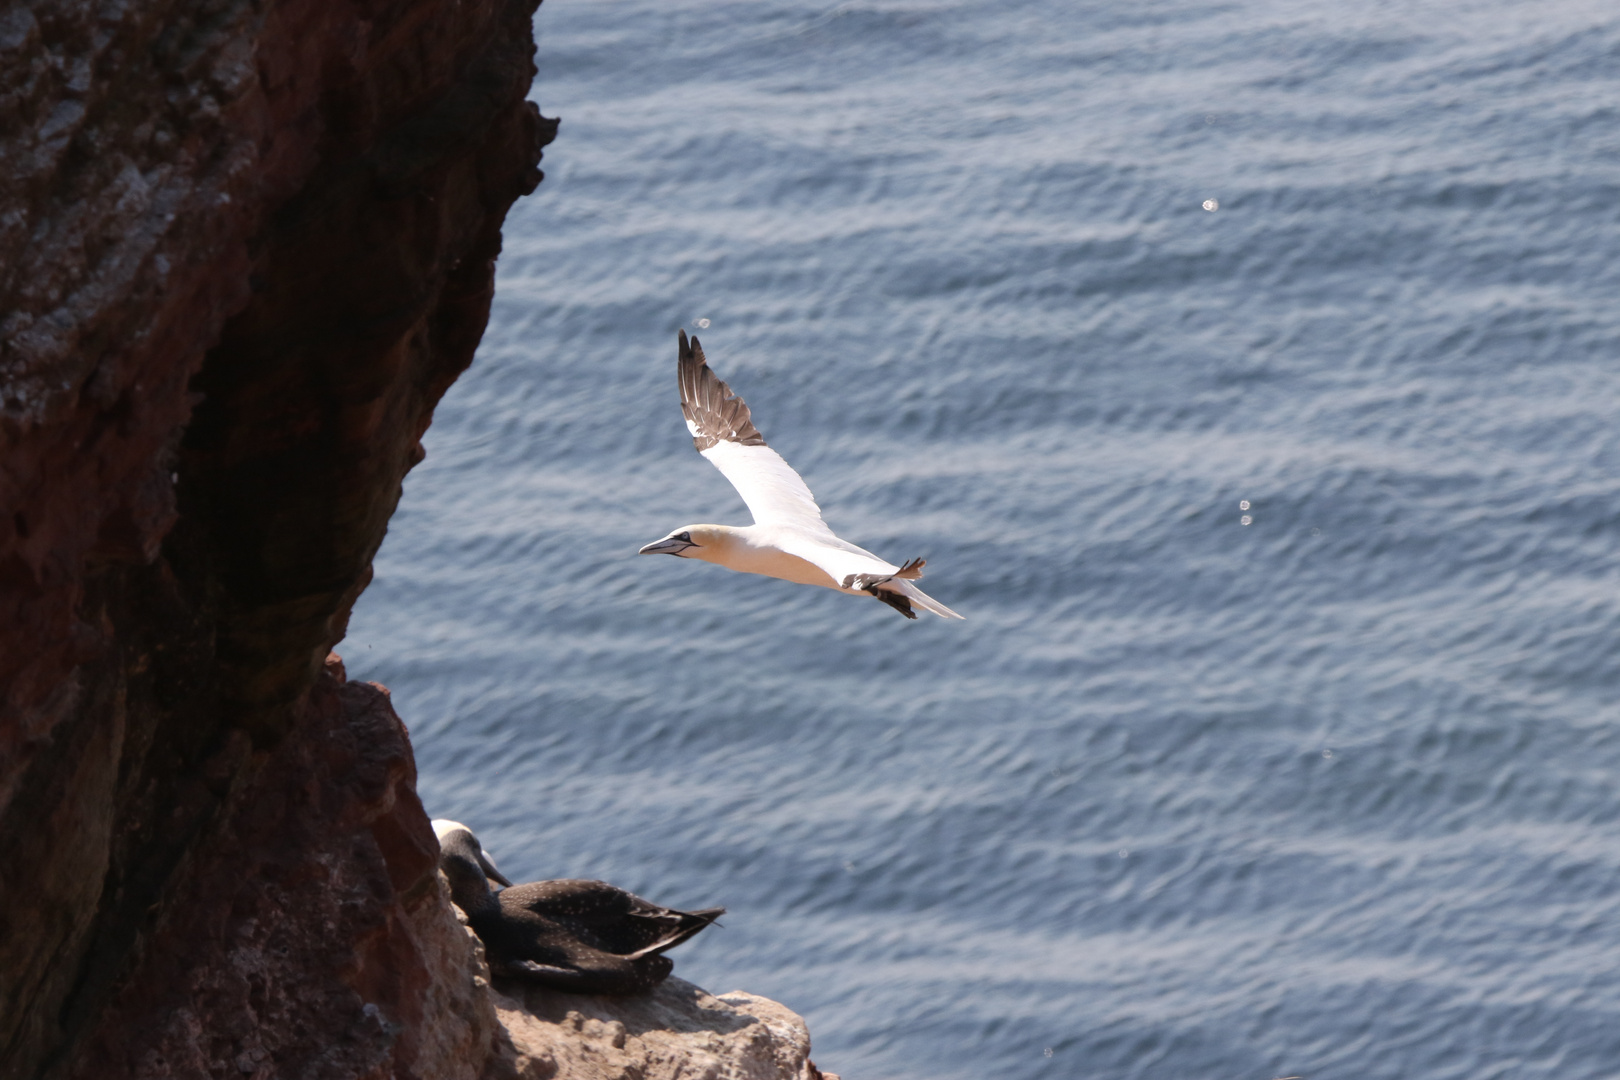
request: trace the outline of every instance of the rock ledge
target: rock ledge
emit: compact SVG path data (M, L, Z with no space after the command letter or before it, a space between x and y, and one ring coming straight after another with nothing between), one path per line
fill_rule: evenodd
M522 1080L690 1080L839 1080L835 1075L819 1071L809 1060L810 1035L803 1019L779 1003L738 990L718 997L673 976L648 994L617 998L567 994L501 980L491 990L499 1020L510 1044L502 1053Z
M739 990L716 996L693 984L672 976L649 993L620 997L566 993L498 976L491 978L482 944L452 905L466 936L475 984L487 990L497 1025L495 1056L484 1076L501 1080L841 1080L837 1075L819 1070L810 1059L811 1039L805 1020L778 1002ZM449 896L446 882L439 895Z

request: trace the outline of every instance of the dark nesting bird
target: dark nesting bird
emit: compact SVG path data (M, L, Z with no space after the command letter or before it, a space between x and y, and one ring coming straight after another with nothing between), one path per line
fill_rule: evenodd
M674 962L661 954L695 935L724 913L723 907L686 913L657 905L602 881L564 879L515 885L493 893L476 836L460 826L441 837L441 868L450 882L452 898L486 947L493 969L558 989L584 993L625 994L652 988L670 974Z

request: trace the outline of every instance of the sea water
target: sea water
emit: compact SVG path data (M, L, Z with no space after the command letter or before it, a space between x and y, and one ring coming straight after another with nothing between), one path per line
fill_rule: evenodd
M509 215L492 320L475 364L444 399L343 646L352 676L386 682L412 731L428 812L470 823L514 879L601 877L670 906L726 905L730 915L673 955L682 978L776 997L809 1019L819 1065L864 1080L1096 1077L1585 1080L1620 1073L1620 9L1610 2L1182 0L999 3L551 0L538 13L538 104L563 120L542 187ZM804 476L837 533L892 560L927 557L926 589L967 621L907 620L882 604L635 551L684 523L749 521L731 486L693 450L677 406L675 337L695 331L770 443Z

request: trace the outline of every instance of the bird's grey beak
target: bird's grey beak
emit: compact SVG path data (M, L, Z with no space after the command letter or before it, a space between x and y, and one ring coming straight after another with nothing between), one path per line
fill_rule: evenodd
M639 549L639 554L664 554L677 555L686 550L697 546L691 542L671 537L644 546Z
M496 867L493 861L480 851L479 863L487 878L505 887L511 887L512 883Z

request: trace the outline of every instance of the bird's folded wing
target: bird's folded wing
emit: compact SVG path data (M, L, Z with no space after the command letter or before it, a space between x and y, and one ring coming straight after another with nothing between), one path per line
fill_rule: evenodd
M536 914L550 918L604 916L621 917L631 911L638 898L602 881L574 879L557 879L548 881L521 884L508 889L501 894L505 905L522 907Z

